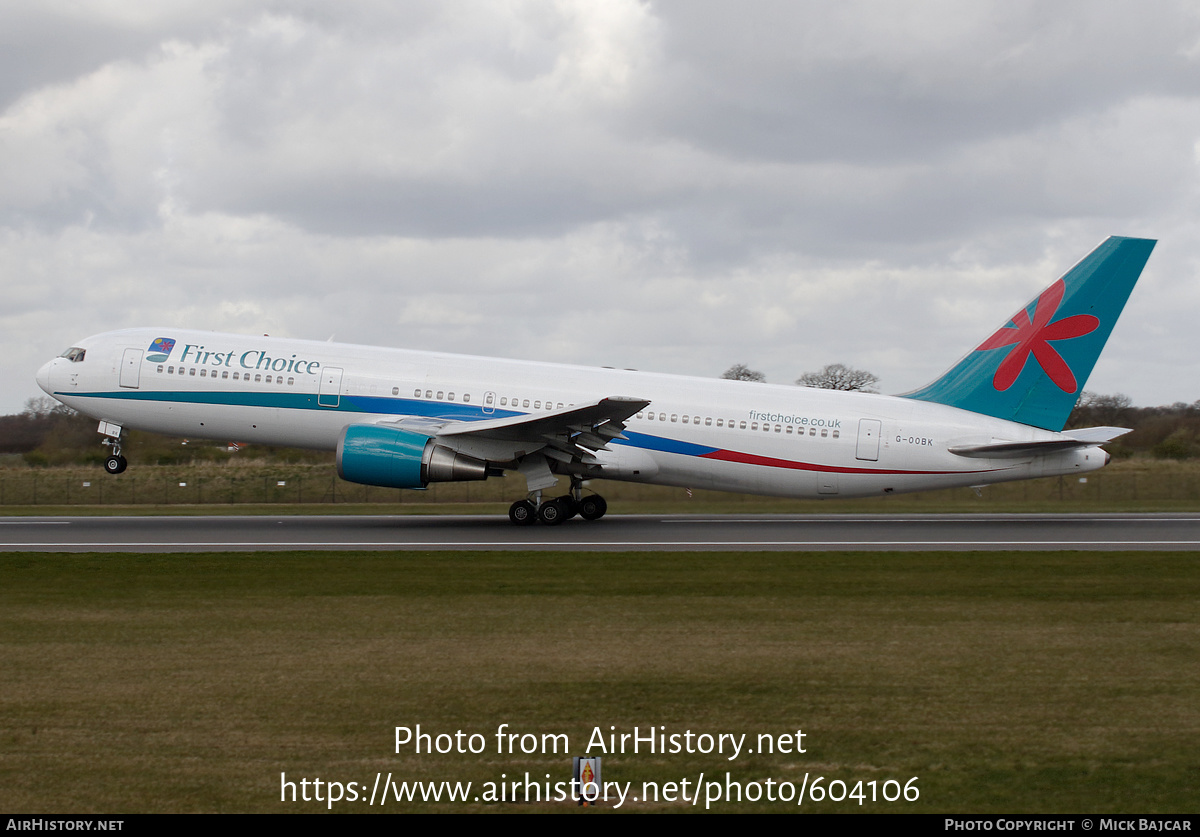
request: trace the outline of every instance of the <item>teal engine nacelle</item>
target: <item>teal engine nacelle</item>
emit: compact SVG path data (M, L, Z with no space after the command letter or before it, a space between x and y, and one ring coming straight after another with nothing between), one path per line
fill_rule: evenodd
M337 472L342 479L362 484L387 487L420 489L433 482L476 480L486 479L489 474L487 462L458 453L437 443L427 434L378 425L351 425L343 430L337 446Z

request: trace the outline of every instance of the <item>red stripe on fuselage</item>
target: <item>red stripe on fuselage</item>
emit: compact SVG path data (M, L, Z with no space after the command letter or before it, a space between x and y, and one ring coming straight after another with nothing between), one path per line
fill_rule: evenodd
M727 450L719 450L706 454L701 454L700 458L796 470L850 474L920 475L937 475L975 473L989 473L996 469L985 469L962 471L928 470L906 470L867 468L850 468L792 461Z

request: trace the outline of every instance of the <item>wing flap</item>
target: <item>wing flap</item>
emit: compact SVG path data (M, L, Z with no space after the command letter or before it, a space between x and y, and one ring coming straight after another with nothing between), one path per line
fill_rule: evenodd
M624 421L649 405L648 400L619 396L611 396L591 403L555 410L475 422L458 422L442 426L435 432L439 443L466 452L474 452L493 462L517 460L539 450L553 461L566 463L598 464L594 452L608 449L607 444L614 439L624 439Z

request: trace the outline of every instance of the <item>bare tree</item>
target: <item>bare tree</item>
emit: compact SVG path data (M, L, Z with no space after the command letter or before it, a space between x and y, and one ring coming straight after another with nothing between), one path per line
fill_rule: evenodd
M732 366L723 373L721 377L724 379L757 382L765 382L766 379L764 374L756 370L751 369L745 364L737 363Z
M51 416L73 416L77 413L72 409L54 399L44 396L27 398L22 415L32 418L45 418Z
M851 368L839 363L827 365L817 372L804 373L795 383L804 386L836 390L851 391L876 392L874 387L878 382L878 377L868 371Z
M1114 425L1126 420L1128 412L1132 406L1132 399L1128 396L1120 393L1112 394L1101 394L1085 391L1080 395L1075 408L1075 414L1084 422Z

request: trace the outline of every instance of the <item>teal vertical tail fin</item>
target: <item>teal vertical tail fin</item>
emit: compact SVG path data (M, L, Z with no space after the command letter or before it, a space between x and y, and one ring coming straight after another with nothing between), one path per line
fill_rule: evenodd
M935 381L905 397L942 404L1050 430L1061 431L1157 241L1123 237L1110 237L1017 313L997 331Z

